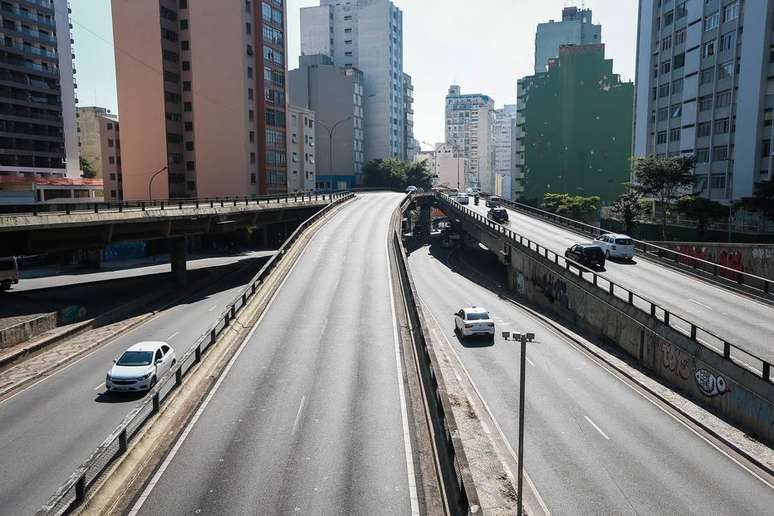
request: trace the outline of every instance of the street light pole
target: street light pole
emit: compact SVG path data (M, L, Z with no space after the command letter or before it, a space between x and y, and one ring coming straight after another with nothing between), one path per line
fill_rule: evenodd
M526 353L527 335L523 332L520 336L521 349L520 366L520 382L519 405L518 465L517 492L517 512L518 516L523 516L523 482L524 460L524 439L525 391Z
M151 175L148 185L148 199L152 201L152 184L155 177L166 170L168 170L168 166L166 166Z
M341 124L353 118L351 115L347 117L338 121L334 124L330 126L322 122L323 121L316 120L317 124L322 126L328 131L329 137L329 174L333 177L333 135L337 127ZM333 185L331 180L331 187L331 191Z

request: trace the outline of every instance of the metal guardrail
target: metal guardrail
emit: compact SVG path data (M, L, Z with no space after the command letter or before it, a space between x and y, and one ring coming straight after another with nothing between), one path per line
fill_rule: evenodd
M771 382L771 363L716 334L699 326L684 318L673 313L649 299L636 293L577 263L511 230L507 227L494 222L472 210L464 207L445 194L436 196L450 209L458 215L470 218L483 225L492 232L503 236L513 244L518 245L568 271L575 274L581 279L636 308L712 351L759 376L765 380Z
M635 248L646 256L689 268L697 272L701 272L721 282L751 288L767 297L774 299L774 281L766 278L733 269L710 261L701 259L641 240L633 239L635 243ZM501 200L502 204L515 209L529 213L558 225L564 226L594 237L612 232L593 225L581 222L521 203L505 200Z
M295 202L299 202L329 199L333 196L340 195L346 191L335 192L302 192L291 194L264 196L214 197L178 199L99 202L35 204L27 205L0 206L0 216L27 215L36 216L40 214L61 215L68 215L85 212L96 213L120 213L126 210L145 211L149 209L189 209L210 208L230 206L245 206L267 204L265 205Z
M406 261L406 255L401 236L401 227L402 215L414 197L409 194L397 209L393 217L392 224L394 250L409 316L410 328L419 360L419 372L426 398L430 401L428 408L435 438L435 447L438 453L444 490L452 515L462 514L466 515L481 514L480 504L477 492L459 434L449 398L439 376L440 368L439 362L432 347L429 343L429 330L416 300L417 296L416 289Z
M353 197L352 193L333 193L329 204L301 224L290 236L276 253L227 307L217 320L183 356L172 370L161 379L140 404L133 409L107 438L55 493L37 513L39 515L57 515L69 513L85 501L89 490L94 487L107 470L109 465L128 450L129 444L138 437L138 432L149 419L160 411L160 407L169 399L170 393L182 386L195 366L200 363L207 352L218 343L218 339L231 324L239 312L244 308L266 278L281 262L289 249L306 229L324 215L334 206Z

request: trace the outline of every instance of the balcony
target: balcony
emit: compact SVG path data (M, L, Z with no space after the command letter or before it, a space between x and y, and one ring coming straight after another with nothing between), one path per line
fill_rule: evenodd
M47 26L53 28L55 27L54 19L50 17L47 18L31 12L11 7L3 6L0 10L3 14L8 13L15 17L40 25Z
M49 50L42 49L29 45L25 45L14 42L8 43L4 41L0 41L0 46L12 49L17 50L25 54L56 59L58 55L54 52Z

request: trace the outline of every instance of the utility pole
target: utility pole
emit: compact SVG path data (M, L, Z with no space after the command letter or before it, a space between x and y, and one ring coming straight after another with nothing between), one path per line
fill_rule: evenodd
M331 126L328 125L319 120L316 120L316 123L324 128L328 131L329 137L329 173L332 178L333 176L333 136L336 129L339 125L353 118L351 115L347 117L338 121ZM333 181L331 178L330 188L331 192L333 189Z
M148 199L152 201L152 184L155 177L166 170L168 170L168 166L166 166L151 175L148 185Z

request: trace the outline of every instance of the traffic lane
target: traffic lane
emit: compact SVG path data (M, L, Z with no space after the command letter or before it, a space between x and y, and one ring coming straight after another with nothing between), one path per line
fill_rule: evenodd
M173 307L163 311L156 317L105 345L78 361L0 403L0 464L15 464L14 468L0 468L0 507L11 514L30 514L35 512L108 435L134 407L142 395L105 395L104 379L113 359L131 345L144 340L168 340L180 357L192 346L254 275L258 269L247 269L223 280L230 287L221 291L216 284Z
M159 264L136 266L127 263L126 268L118 268L93 272L75 272L25 278L23 270L19 283L13 286L9 292L21 292L47 288L58 287L87 283L108 281L117 279L132 278L150 275L167 273L171 272L171 265L168 260ZM277 251L247 251L236 255L218 256L195 258L187 260L187 267L189 271L234 264L246 260L270 257Z
M518 429L519 357L518 345L497 337L492 347L471 341L461 345L454 335L451 315L462 306L475 305L487 307L496 320L498 336L503 331L534 331L538 340L528 348L525 444L527 471L553 514L645 513L699 514L759 514L770 511L774 491L699 437L652 404L528 314L452 270L429 254L428 248L421 248L410 255L410 265L424 307L432 313L431 321L438 321L441 330L459 355L514 449ZM436 251L443 260L444 251Z
M746 297L643 258L637 257L636 263L608 260L602 276L647 298L674 313L718 335L769 362L774 362L774 308ZM591 240L567 230L509 209L510 220L508 226L512 230L561 254L572 244ZM486 216L486 208L482 205L472 208Z
M251 513L272 514L411 514L402 427L385 246L389 216L401 198L394 195L370 195L347 205L317 233L267 310L231 369L140 509L140 514L185 513L235 514Z

